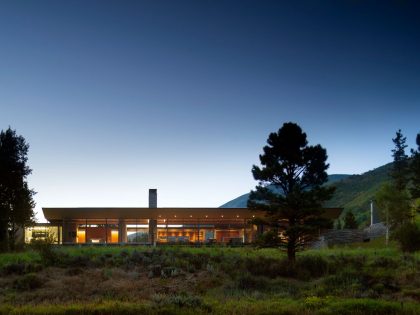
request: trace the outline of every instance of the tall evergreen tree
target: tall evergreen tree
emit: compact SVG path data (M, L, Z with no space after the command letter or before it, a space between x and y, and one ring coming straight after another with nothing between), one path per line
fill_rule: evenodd
M16 131L9 128L5 131L1 131L0 136L0 246L2 250L13 249L15 245L16 235L19 229L23 229L24 225L32 222L34 217L33 209L35 204L33 200L34 191L28 188L27 180L27 176L31 173L31 169L27 165L27 155L29 147L24 138L16 134Z
M334 191L334 187L326 187L322 185L328 180L326 171L329 166L326 162L327 158L326 150L319 145L308 147L307 136L297 124L289 122L284 124L276 133L271 133L268 138L267 145L263 148L264 154L259 156L262 167L253 166L252 171L254 178L260 182L255 191L251 191L248 202L248 208L265 211L267 219L275 230L280 228L284 230L282 241L283 248L287 250L289 261L294 262L296 252L310 236L315 234L323 227L330 226L331 222L322 217L323 211L322 205L327 200L331 198ZM276 188L271 190L270 186Z
M402 191L406 188L409 181L408 164L408 157L405 152L406 147L407 149L406 141L406 137L404 137L400 128L396 133L396 137L392 139L395 145L394 149L392 150L393 154L392 155L394 160L393 164L393 168L390 174L393 180L396 190Z
M412 160L410 168L411 173L412 177L411 178L412 184L410 190L412 197L412 198L416 199L420 198L420 133L418 133L416 139L417 149L411 151L412 155Z

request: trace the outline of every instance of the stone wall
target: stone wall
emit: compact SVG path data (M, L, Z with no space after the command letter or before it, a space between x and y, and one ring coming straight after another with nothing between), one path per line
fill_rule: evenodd
M370 240L386 235L386 229L385 225L381 223L377 223L363 230L355 229L329 230L322 234L319 239L312 243L311 248L323 248L336 245L348 244L361 242Z

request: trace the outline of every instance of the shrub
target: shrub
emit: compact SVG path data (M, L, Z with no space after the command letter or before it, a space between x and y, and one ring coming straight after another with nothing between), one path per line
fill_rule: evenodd
M284 276L288 269L288 262L285 260L280 260L266 257L262 256L258 256L254 258L248 258L245 262L245 266L248 271L253 275L261 276L265 276L270 278L274 278L280 275Z
M247 273L247 274L242 275L238 278L237 283L238 288L242 290L261 290L261 291L270 289L270 283L267 278L263 277L256 277L251 275Z
M370 266L377 268L381 268L396 269L400 264L396 259L388 257L377 257L371 262Z
M298 257L295 264L294 269L295 267L296 277L304 279L307 275L310 277L315 277L315 278L323 276L327 274L329 269L329 265L326 259L319 255L308 255L306 256Z
M175 277L179 275L180 275L180 273L178 269L174 267L163 267L161 271L161 277L166 278Z
M39 288L43 285L42 279L37 276L37 275L33 273L29 273L17 279L14 283L14 287L19 290L31 290Z
M58 262L59 258L59 256L55 250L54 249L54 237L55 236L51 235L43 239L32 239L30 245L33 249L39 253L41 258L42 263L46 265L53 265Z
M89 258L89 257L82 255L79 255L75 256L70 256L66 257L65 262L65 264L69 267L88 267L91 262L91 261Z
M149 271L148 276L150 278L161 276L162 268L162 266L160 265L152 265L148 267Z
M281 243L281 240L279 236L277 231L267 231L257 237L255 244L260 247L279 247Z
M183 293L185 294L170 295L156 294L151 297L153 303L160 308L164 306L174 306L182 308L203 308L208 311L211 311L210 306L204 303L201 297Z
M407 252L414 252L420 250L420 228L414 223L405 223L399 228L394 232L393 237L399 244L402 251Z
M10 263L6 265L2 268L1 273L5 275L14 274L20 275L27 274L27 273L40 271L42 268L42 266L38 264L28 263L16 262L18 263Z
M136 250L134 250L131 254L130 260L135 264L142 264L144 261L144 255L140 252Z

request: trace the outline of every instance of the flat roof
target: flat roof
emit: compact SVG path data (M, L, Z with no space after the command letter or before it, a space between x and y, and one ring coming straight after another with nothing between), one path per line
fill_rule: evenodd
M107 208L109 207L78 207L74 208L42 208L45 218L49 221L60 221L64 219L150 219L162 219L179 218L192 219L196 218L217 219L236 219L241 218L245 219L254 217L264 217L266 212L251 210L247 208L177 208L179 207L151 208L142 207L138 208L118 207ZM325 212L323 216L327 218L334 219L338 218L344 208L325 208Z

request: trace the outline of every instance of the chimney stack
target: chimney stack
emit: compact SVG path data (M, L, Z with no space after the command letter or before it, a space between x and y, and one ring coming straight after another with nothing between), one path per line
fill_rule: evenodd
M149 208L157 208L157 189L149 189Z

